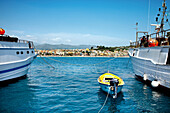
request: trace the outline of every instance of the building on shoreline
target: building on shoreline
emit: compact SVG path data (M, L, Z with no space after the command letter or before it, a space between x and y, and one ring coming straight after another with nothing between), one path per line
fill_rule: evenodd
M103 50L87 49L89 48L85 49L63 49L47 50L37 50L38 54L38 56L57 56L55 57L60 56L75 56L79 57L84 56L95 57L99 56L103 57L101 56L106 57L127 57L128 55L128 50L123 49L125 50L120 49L116 50L113 52L114 51L104 50Z

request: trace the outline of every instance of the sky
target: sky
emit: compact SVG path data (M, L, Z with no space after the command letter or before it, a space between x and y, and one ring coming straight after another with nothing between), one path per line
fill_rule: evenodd
M136 26L136 22L138 22L138 30L143 31L149 31L150 27L147 25L155 23L156 14L160 12L158 10L161 6L163 0L0 0L1 7L0 24L0 28L5 29L7 35L13 36L17 36L19 39L30 40L35 43L42 44L46 43L51 44L60 44L79 45L83 45L122 46L128 46L130 40L135 41ZM170 9L170 0L166 0L167 4L168 10ZM149 11L149 16L147 15Z

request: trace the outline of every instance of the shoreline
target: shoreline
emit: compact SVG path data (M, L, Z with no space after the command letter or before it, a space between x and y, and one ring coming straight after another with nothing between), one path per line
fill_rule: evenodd
M117 58L129 58L129 56L39 56L39 55L36 57L105 57L112 58L110 57Z

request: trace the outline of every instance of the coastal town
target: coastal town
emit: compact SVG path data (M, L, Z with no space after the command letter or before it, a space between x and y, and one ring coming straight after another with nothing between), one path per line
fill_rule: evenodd
M108 50L111 48L104 48L104 49L100 47L95 48L91 47L93 48L88 49L90 48L82 49L59 49L43 50L37 50L38 54L38 56L54 56L58 57L63 56L68 56L83 57L128 57L128 48L122 47L118 47L111 50Z

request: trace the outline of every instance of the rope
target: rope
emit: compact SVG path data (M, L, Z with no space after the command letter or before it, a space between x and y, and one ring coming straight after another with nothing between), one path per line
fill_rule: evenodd
M130 59L130 57L126 66L126 68L127 68L129 64Z
M97 72L96 65L98 65L111 61L115 59L115 58L110 59L105 61L94 64L85 65L81 64L74 64L65 62L58 60L47 57L46 58L60 63L71 65L82 66L94 66L94 67L96 71L96 73L100 73L102 72ZM57 69L49 63L42 57L40 56L46 64L54 69ZM37 61L39 62L43 64L44 64L44 63L38 60ZM108 68L109 68L109 67L108 66ZM86 73L87 73L87 72L86 71Z
M78 70L77 72L74 72L74 74L76 74L79 73L79 75L84 75L85 74L91 73L92 71L83 71L83 72L79 72ZM42 72L45 72L49 74L51 74L51 70L47 70L45 71L43 68L44 66L38 66L38 67L41 67L39 69L41 69ZM60 70L55 71L55 73L58 73L58 74L63 74L63 72L66 72L67 71L67 69L63 69L63 71L60 71ZM101 73L101 72L95 72L96 71L96 69L94 69L94 73ZM67 74L73 74L73 72L67 72ZM43 63L44 64L43 62L40 62L40 63ZM38 61L39 62L39 61ZM48 65L47 66L48 66ZM81 74L80 74L81 73Z
M49 65L45 63L44 63L37 59L36 59L38 62L43 64L44 66L44 64Z
M50 64L42 57L40 56L44 61L45 62L51 67L54 69L56 68L54 67Z
M48 63L45 59L41 57L41 55L39 56L43 59L45 63L54 69L55 69L55 67ZM33 45L36 51L37 51L36 47ZM40 60L39 62L41 62L43 64Z
M85 75L83 74L87 73L85 74L90 73L93 71L83 71L85 72L80 72L82 73L78 75ZM103 73L101 72L97 72L96 66L94 66L93 69L94 72L97 73ZM44 63L37 59L36 59L39 63L46 64L48 67L49 65L45 63ZM52 71L49 70L45 71L42 69L42 72L48 72L48 73ZM59 70L56 72L61 74L63 72L59 72ZM40 66L40 65L38 66L43 68L45 66ZM65 71L66 71L66 69L62 70ZM78 72L80 71L76 72L76 73L80 73ZM72 73L73 72L69 73L72 74ZM69 74L68 72L67 74Z
M110 59L106 61L94 64L85 65L81 64L75 64L64 62L54 59L47 57L45 58L50 59L52 60L60 63L72 65L83 66L93 66L102 64L110 61L116 59L114 58Z
M100 110L97 112L100 113L103 108L105 105L107 101L109 94L110 90L110 86L108 92L108 94L107 95L104 103Z

